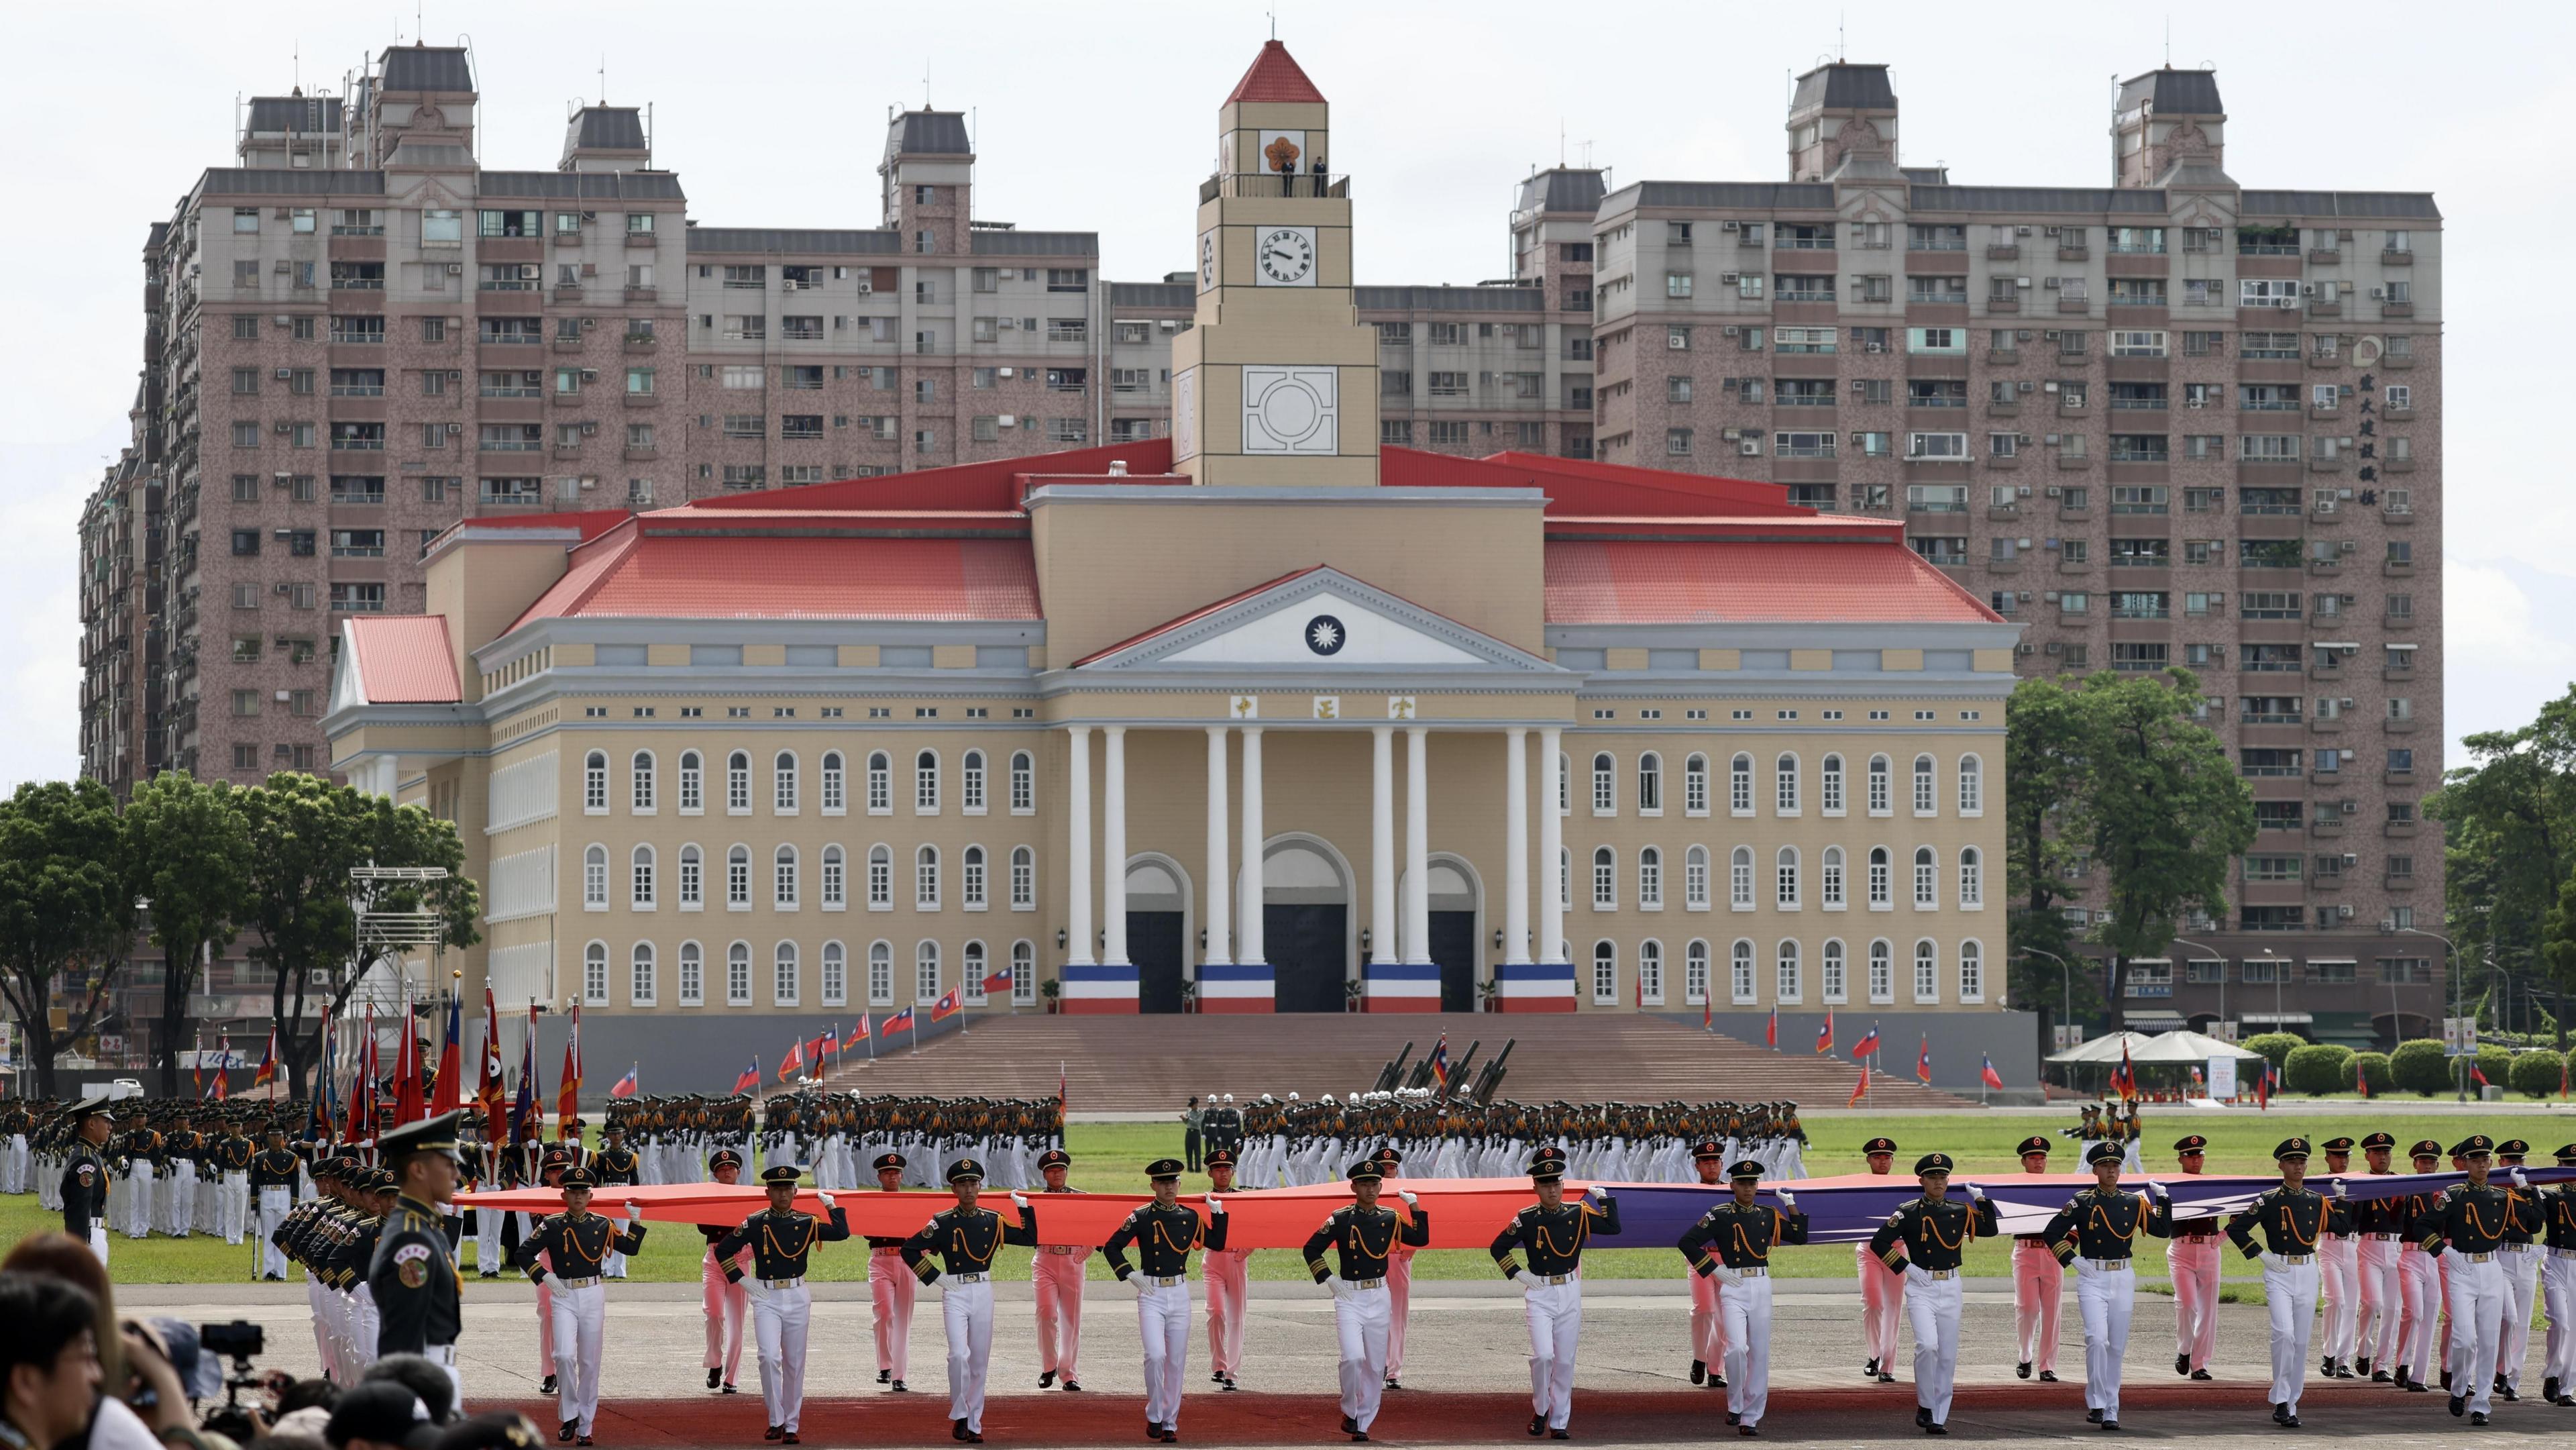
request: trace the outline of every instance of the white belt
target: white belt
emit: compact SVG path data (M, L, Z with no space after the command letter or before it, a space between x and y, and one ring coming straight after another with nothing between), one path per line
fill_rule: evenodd
M457 1363L457 1352L455 1343L440 1345L427 1345L423 1351L424 1357L435 1363L452 1367Z
M2371 1233L2363 1236L2371 1242L2393 1242L2399 1240L2401 1236L2393 1233Z
M1533 1275L1543 1285L1562 1285L1575 1282L1577 1276L1573 1274L1559 1274L1557 1275Z
M759 1281L766 1287L775 1290L790 1289L803 1286L805 1279L801 1276L782 1279L764 1279Z
M1146 1287L1155 1288L1164 1288L1181 1286L1187 1283L1185 1276L1160 1277L1156 1276L1141 1276Z
M578 1278L570 1278L558 1277L555 1281L557 1287L564 1289L579 1289L599 1285L603 1280L597 1276Z
M2457 1255L2463 1262L2472 1263L2481 1263L2492 1262L2496 1256L2493 1252L2477 1253L2462 1252Z
M1384 1278L1349 1279L1345 1278L1343 1282L1347 1283L1360 1290L1374 1290L1383 1288L1386 1282Z
M1956 1269L1931 1270L1927 1269L1922 1271L1928 1279L1938 1281L1956 1278L1961 1271Z
M1740 1279L1768 1277L1768 1267L1749 1267L1730 1271Z
M946 1275L947 1282L957 1284L978 1284L987 1282L989 1275L982 1273L957 1273Z
M2545 1251L2551 1257L2561 1259L2576 1260L2576 1248L2550 1248Z
M2314 1254L2296 1254L2292 1255L2274 1255L2283 1265L2303 1265L2311 1262L2316 1258Z
M2521 1254L2527 1252L2535 1246L2527 1243L2504 1243L2499 1245L2497 1252L2511 1254Z
M2105 1259L2085 1258L2080 1261L2099 1271L2124 1271L2133 1267L2132 1261L2125 1259Z

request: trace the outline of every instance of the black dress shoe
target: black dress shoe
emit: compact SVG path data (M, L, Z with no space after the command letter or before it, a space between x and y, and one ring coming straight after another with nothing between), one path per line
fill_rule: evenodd
M1163 1428L1160 1438L1161 1443L1169 1444L1177 1442L1177 1431L1173 1426L1167 1425Z
M765 1430L763 1437L765 1441L775 1442L780 1440L784 1432L783 1427L776 1425L768 1425Z
M1144 1438L1148 1441L1160 1441L1162 1428L1159 1422L1148 1419Z
M2175 1372L2179 1375L2188 1375L2191 1369L2188 1354L2178 1354L2175 1358Z
M716 1389L721 1381L721 1367L711 1367L707 1370L705 1387L710 1390Z
M1891 1373L1882 1370L1877 1376L1876 1382L1882 1384L1891 1384L1895 1382Z
M732 1382L726 1382L721 1387L721 1393L725 1395L733 1395L738 1393L737 1387Z
M2017 1363L2016 1370L2016 1377L2027 1381L2032 1375L2032 1365L2030 1361L2022 1361Z
M2465 1396L2457 1395L2451 1395L2448 1401L2449 1413L2455 1418L2464 1415L2467 1401Z
M2286 1428L2300 1428L2302 1421L2294 1414L2289 1416L2280 1423Z
M2395 1381L2401 1385L2409 1385L2413 1383L2413 1377L2411 1373L2411 1367L2401 1362L2396 1368Z
M794 1445L801 1444L800 1436L794 1431L785 1431L781 1437L781 1443L785 1445Z
M2287 1425L2290 1421L2289 1406L2285 1403L2274 1403L2271 1407L2271 1418L2276 1424Z
M1340 1427L1343 1432L1349 1434L1357 1434L1358 1430L1354 1416L1344 1415L1340 1417Z
M952 1439L963 1441L967 1439L967 1421L962 1418L952 1419Z
M1041 1372L1038 1383L1038 1387L1043 1390L1051 1387L1056 1377L1056 1373L1053 1369Z
M1924 1427L1927 1433L1940 1436L1945 1436L1949 1433L1944 1423L1933 1423Z
M2429 1392L2430 1387L2420 1380L2414 1380L2406 1383L2406 1389L2411 1392L2422 1393Z
M1725 1414L1725 1422L1730 1426L1739 1426L1741 1417L1738 1412L1730 1411Z
M2499 1383L2495 1388L2493 1394L2508 1402L2516 1402L2519 1398L2518 1392L2511 1385Z
M1689 1372L1689 1382L1695 1385L1701 1385L1705 1383L1707 1376L1707 1369L1704 1361L1695 1359L1691 1364Z
M1738 1425L1738 1432L1740 1437L1758 1437L1760 1433L1756 1427L1749 1425Z
M1932 1424L1931 1413L1927 1407L1918 1406L1914 1416L1914 1420L1918 1427L1927 1428Z
M2389 1371L2384 1369L2370 1372L2370 1382L2380 1384L2386 1384L2394 1382Z
M2331 1356L2325 1356L2320 1359L2319 1377L2330 1378L2334 1376L2337 1364L2336 1360Z
M1063 1392L1083 1392L1084 1387L1074 1380L1068 1379L1063 1381L1062 1388ZM1230 1380L1226 1387L1232 1388Z
M1389 1391L1400 1391L1404 1388L1397 1379L1390 1377L1385 1381L1384 1390Z
M2117 1420L2105 1420L2101 1421L2099 1427L2101 1431L2118 1431L2120 1427Z
M2097 1408L2089 1408L2086 1412L2087 1423L2100 1424L2103 1420L2103 1411Z
M1350 1437L1351 1441L1355 1443L1364 1443L1369 1441L1371 1437L1365 1432L1353 1432Z
M1210 1376L1210 1382L1216 1384L1222 1384L1225 1376L1220 1372L1212 1372Z
M1570 1439L1570 1428L1554 1428L1549 1431L1551 1439L1561 1441Z
M898 1378L891 1381L890 1392L909 1393L909 1387L903 1379Z
M2560 1382L2556 1376L2546 1377L2542 1390L2542 1401L2553 1403L2560 1398L2559 1391Z
M2483 1412L2479 1412L2470 1416L2470 1423L2474 1426L2485 1426L2489 1424L2489 1415Z
M1866 1362L1864 1370L1864 1379L1874 1379L1879 1371L1879 1360L1874 1357Z
M585 1434L578 1435L575 1442L577 1446L592 1446L594 1443L592 1436Z
M574 1439L576 1431L577 1421L571 1420L565 1420L560 1423L556 1437L559 1442L569 1443Z
M1542 1435L1546 1430L1545 1418L1541 1415L1533 1415L1527 1428L1527 1433L1534 1437Z
M877 1373L876 1382L881 1385L889 1384L891 1380L891 1373L890 1369L881 1368Z
M2214 1381L2214 1377L2206 1368L2192 1370L2188 1376L2190 1380L2205 1382Z
M2332 1373L2332 1377L2338 1379L2352 1380L2360 1377L2352 1366L2338 1361Z
M543 1379L539 1387L539 1395L555 1395L558 1389L557 1376L548 1373Z
M2058 1378L2052 1370L2041 1370L2037 1377L2040 1382L2054 1383L2058 1382Z
M1725 1390L1728 1386L1727 1381L1721 1376L1712 1373L1709 1379L1709 1388L1716 1390Z

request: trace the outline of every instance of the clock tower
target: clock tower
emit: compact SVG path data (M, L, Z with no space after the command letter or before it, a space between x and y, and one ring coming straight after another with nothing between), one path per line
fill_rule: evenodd
M1377 480L1377 346L1374 331L1355 321L1348 180L1330 173L1328 104L1280 42L1270 40L1221 108L1215 173L1202 185L1195 250L1198 294L1194 327L1174 340L1174 468L1206 486L1373 486Z

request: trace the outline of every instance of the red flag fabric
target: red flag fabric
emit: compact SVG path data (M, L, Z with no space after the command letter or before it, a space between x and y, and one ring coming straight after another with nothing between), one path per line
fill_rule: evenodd
M1766 1045L1776 1050L1778 1043L1778 1029L1777 1010L1776 1005L1770 1011L1766 1023Z
M997 970L982 980L981 990L988 995L999 993L1008 994L1014 986L1011 970L1006 966Z
M373 1009L371 1003L366 1013L364 1038L357 1052L356 1070L349 1097L348 1115L343 1136L349 1142L372 1141L375 1115L374 1111L377 1053Z
M1981 1082L1990 1089L2001 1090L2005 1085L1999 1073L1992 1064L1990 1054L1981 1054Z
M2256 1076L2255 1091L2259 1109L2267 1110L2271 1087L2271 1073L2268 1064Z
M556 1134L558 1142L564 1141L572 1136L573 1119L578 1115L578 1100L583 1071L580 1042L580 1008L577 1003L570 1010L570 1025L565 1046L562 1070L559 1075Z
M397 1126L417 1121L426 1116L426 1104L423 1090L421 1054L410 1008L409 995L406 989L404 1005L397 1023L399 1038L394 1087L394 1121Z
M274 1081L278 1070L278 1039L276 1026L272 1025L263 1059L254 1072L252 1087L265 1086Z
M912 1008L906 1007L891 1015L880 1032L880 1036L890 1036L896 1032L912 1030L914 1024L914 1013Z
M956 1014L962 1010L962 994L960 988L952 988L934 1002L931 1011L930 1020L935 1023Z
M1868 1065L1865 1060L1860 1063L1858 1080L1847 1103L1847 1107L1858 1106L1864 1098L1868 1088Z
M792 1044L789 1053L785 1055L778 1071L778 1079L783 1082L792 1078L800 1072L805 1063L805 1043L801 1038Z
M1713 1027L1713 996L1703 995L1703 1029L1707 1030Z
M806 1057L819 1072L823 1067L826 1054L837 1046L837 1029L828 1027L807 1045Z
M2371 1090L2367 1080L2366 1068L2356 1061L2356 1085L2359 1095L2366 1099L2372 1096Z
M1852 1057L1856 1060L1863 1060L1879 1052L1881 1041L1878 1026L1874 1024L1856 1043L1852 1051Z
M1819 1031L1814 1051L1819 1054L1830 1053L1834 1044L1832 1014L1829 1007Z
M2482 1068L2473 1061L2471 1066L2470 1079L2476 1085L2482 1087L2488 1086L2489 1082L2483 1073Z
M755 1057L750 1066L739 1075L731 1091L736 1095L754 1091L760 1086L761 1074L759 1060Z
M1928 1084L1932 1081L1932 1061L1927 1036L1921 1040L1916 1068L1916 1075L1921 1082Z
M487 986L485 994L486 1018L477 1099L485 1115L485 1132L487 1143L496 1147L507 1140L507 1105L504 1064L501 1055L497 1007L492 989Z
M630 1071L611 1087L609 1096L613 1099L622 1099L635 1096L639 1089L638 1076L641 1064L630 1066Z
M435 1116L460 1108L462 1091L461 1074L461 997L450 994L444 1037L437 1066L433 1096L428 1109L429 1115Z
M859 1015L852 1029L841 1041L840 1050L844 1052L870 1039L870 1019L863 1010Z

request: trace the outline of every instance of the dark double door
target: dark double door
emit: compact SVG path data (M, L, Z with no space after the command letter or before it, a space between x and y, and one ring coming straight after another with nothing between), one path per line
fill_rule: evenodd
M1434 911L1429 914L1430 955L1440 969L1441 1011L1466 1013L1478 1011L1476 917L1474 911Z
M1263 907L1264 952L1274 973L1276 1012L1340 1012L1346 1010L1348 906L1344 905L1272 904Z
M1126 914L1129 955L1138 972L1140 1013L1181 1013L1184 1009L1183 989L1185 962L1182 913L1175 911L1131 911Z

